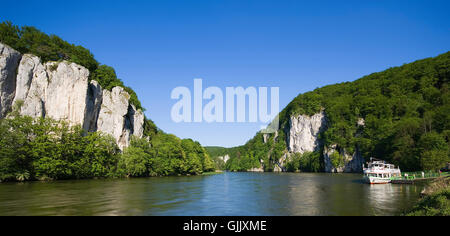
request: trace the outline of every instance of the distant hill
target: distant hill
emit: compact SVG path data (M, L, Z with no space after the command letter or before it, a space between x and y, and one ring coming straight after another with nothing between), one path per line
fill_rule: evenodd
M226 165L226 169L243 171L262 165L265 171L290 170L344 172L352 172L361 167L362 162L370 157L377 157L400 166L404 170L438 169L449 161L450 109L449 81L450 77L450 51L435 57L421 60L398 67L394 67L381 72L371 74L355 81L325 86L297 96L279 113L280 127L277 134L265 135L258 133L243 146L229 149L230 153L236 154ZM306 148L298 145L302 143L315 142L314 146ZM316 137L308 128L322 128ZM322 111L324 115L323 120L317 122L313 119L319 119ZM303 128L308 135L300 135ZM221 149L215 152L223 153L227 151ZM313 123L321 127L313 127Z

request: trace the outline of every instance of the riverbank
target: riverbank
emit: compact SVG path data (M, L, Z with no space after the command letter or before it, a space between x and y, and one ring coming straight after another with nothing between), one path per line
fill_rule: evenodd
M224 172L225 171L217 170L216 171L210 172L205 172L201 174L204 176L215 175L219 174L223 174Z
M409 216L450 216L450 177L444 177L433 180L429 183L421 193L422 197L411 209L407 211L404 215Z

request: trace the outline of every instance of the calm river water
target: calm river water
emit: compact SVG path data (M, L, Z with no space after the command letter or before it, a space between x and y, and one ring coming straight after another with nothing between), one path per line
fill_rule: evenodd
M298 173L225 173L209 176L165 177L127 179L60 181L51 182L0 183L0 215L189 215L348 215L396 215L412 205L418 198L423 186L417 185L395 185L391 184L370 186L361 182L361 175L353 174L320 174Z

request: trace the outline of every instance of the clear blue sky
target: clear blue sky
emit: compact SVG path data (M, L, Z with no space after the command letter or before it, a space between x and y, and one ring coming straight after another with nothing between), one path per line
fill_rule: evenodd
M170 91L177 86L193 87L193 78L204 78L204 86L217 86L223 88L227 86L280 86L280 110L299 94L325 85L358 79L362 76L419 59L438 55L450 50L450 4L448 0L436 1L393 0L389 1L273 1L257 0L253 1L235 0L175 1L171 0L151 1L39 1L21 0L20 5L15 1L3 1L0 10L0 20L9 20L18 25L32 25L49 34L55 34L72 43L81 45L91 50L99 62L115 67L119 77L136 91L146 110L146 114L163 130L183 138L192 138L204 145L234 146L243 144L255 134L260 126L255 124L199 123L173 123L170 117L170 110L175 101L170 99Z

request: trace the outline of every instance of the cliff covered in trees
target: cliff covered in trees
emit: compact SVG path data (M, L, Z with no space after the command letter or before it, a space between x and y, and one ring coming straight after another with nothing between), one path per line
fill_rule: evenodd
M8 22L0 23L0 180L16 180L49 178L57 179L99 177L110 176L139 176L189 174L197 174L214 169L212 163L201 145L191 140L183 140L163 132L144 116L144 110L134 91L117 78L113 68L98 63L87 49L70 44L53 35L49 36L32 27L17 27Z
M428 58L369 75L355 81L326 86L297 96L279 115L280 129L274 134L257 133L255 137L242 146L230 149L226 153L232 157L225 165L227 170L242 171L262 167L266 171L296 171L359 172L364 161L371 157L377 157L399 166L404 171L439 169L449 162L450 124L450 95L449 91L450 69L450 51L433 58Z

